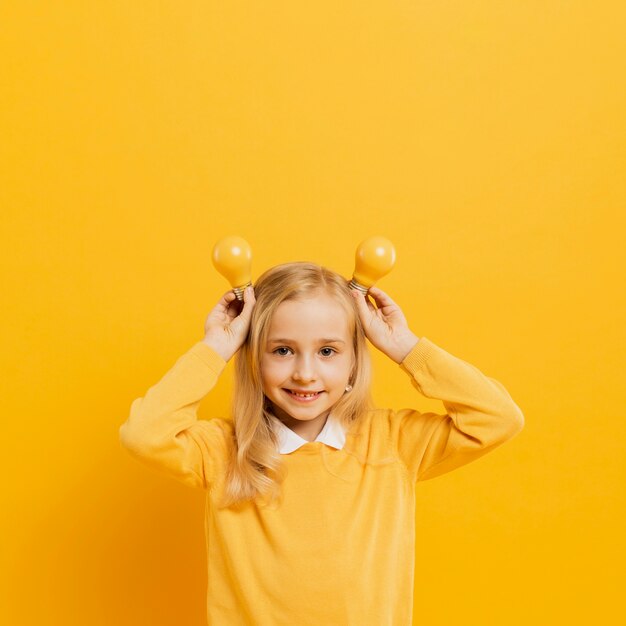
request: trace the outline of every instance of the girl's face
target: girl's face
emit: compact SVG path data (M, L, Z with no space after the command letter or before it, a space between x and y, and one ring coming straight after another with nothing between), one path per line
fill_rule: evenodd
M354 353L346 311L329 295L324 293L299 301L285 301L278 306L271 320L268 336L268 342L264 348L261 360L261 374L263 391L272 404L274 414L288 427L310 441L314 439L321 430L332 407L343 395L350 378L354 363ZM308 398L297 397L294 392L314 395Z

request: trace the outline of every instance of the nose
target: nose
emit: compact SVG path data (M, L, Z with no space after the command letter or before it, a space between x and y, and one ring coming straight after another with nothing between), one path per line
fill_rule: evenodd
M316 379L315 369L313 363L313 359L305 355L301 355L296 361L294 370L291 377L295 380L304 381L312 381Z

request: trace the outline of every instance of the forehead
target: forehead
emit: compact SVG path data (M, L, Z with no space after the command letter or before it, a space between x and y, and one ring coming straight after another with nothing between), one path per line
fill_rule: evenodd
M277 337L298 340L315 340L319 338L337 337L348 341L350 327L347 313L340 303L327 294L323 294L300 300L291 300L283 302L276 309L270 323L268 339L270 340Z

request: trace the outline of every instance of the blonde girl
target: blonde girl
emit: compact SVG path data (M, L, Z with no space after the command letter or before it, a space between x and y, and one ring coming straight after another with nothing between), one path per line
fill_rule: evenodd
M382 289L370 288L371 301L336 272L312 263L287 263L267 270L245 293L243 307L232 291L225 293L206 318L204 337L179 358L167 374L131 405L130 416L120 428L121 443L138 459L188 485L206 491L205 524L208 568L207 615L209 625L300 626L410 626L412 622L414 569L429 564L415 562L415 483L441 475L476 459L515 436L524 426L524 415L501 383L411 330L401 309ZM417 409L376 409L370 397L370 363L366 340L396 363L413 388L426 397L441 400L446 413L420 413ZM198 403L213 389L226 363L234 357L236 367L231 419L197 420Z

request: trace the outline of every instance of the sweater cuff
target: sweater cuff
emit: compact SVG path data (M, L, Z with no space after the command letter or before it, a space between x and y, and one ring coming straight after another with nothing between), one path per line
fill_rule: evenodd
M411 375L421 367L425 363L432 352L436 347L436 345L425 337L421 337L413 348L400 364L401 368Z
M199 341L187 352L196 356L217 375L220 374L226 365L226 361L216 351L203 341Z

